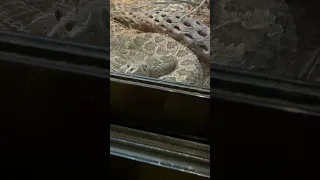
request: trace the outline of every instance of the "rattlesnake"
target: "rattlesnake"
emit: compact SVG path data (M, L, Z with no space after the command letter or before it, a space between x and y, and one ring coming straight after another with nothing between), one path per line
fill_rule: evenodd
M296 52L298 41L294 20L288 6L284 0L215 0L214 3L212 23L211 42L211 60L212 66L221 65L230 67L250 69L252 70L280 75L291 75L287 70L294 62L293 58Z
M111 47L114 46L111 50L111 67L116 71L120 71L130 73L137 73L142 75L164 79L175 82L184 83L197 86L202 85L203 72L200 63L209 64L209 44L210 46L209 39L209 28L199 21L185 18L181 21L179 20L181 15L170 12L166 12L162 10L157 10L147 13L136 9L128 10L122 10L111 13L114 19L122 23L126 24L135 29L145 32L141 34L132 35L111 35ZM121 65L117 62L119 59L119 52L117 56L113 51L117 52L122 51L120 47L131 48L128 46L138 47L135 46L136 38L140 40L143 39L144 42L139 45L141 52L137 52L135 48L133 53L127 53L132 56L122 56L125 61L121 61ZM157 50L162 53L165 51L170 54L159 56L156 52ZM127 42L120 45L114 45L120 42L118 38L122 36L121 40ZM144 47L143 45L153 46L153 51L146 51L146 49L151 47ZM137 54L141 55L133 58L132 54ZM158 39L162 39L162 43L158 43ZM162 35L166 33L169 37ZM118 66L113 67L114 63ZM206 85L208 88L208 83Z
M12 28L18 31L50 37L58 37L63 39L78 40L87 43L91 40L101 40L90 44L100 44L107 45L108 29L109 29L106 16L109 15L107 7L110 0L92 0L86 1L64 0L56 0L54 4L50 8L50 3L44 3L31 5L38 0L16 0L12 1L5 1L0 5L10 4L5 6L11 12L3 11L5 17L3 21L8 28ZM154 68L157 70L161 67L167 67L171 63L170 68L174 67L173 62L175 62L176 70L161 78L177 82L183 82L194 85L201 85L202 71L201 67L194 53L204 62L208 64L209 56L209 39L201 36L209 36L208 28L198 22L186 19L184 22L189 24L185 24L191 27L183 27L180 33L173 28L181 27L181 23L173 22L171 27L169 22L163 25L170 25L162 29L164 31L169 30L173 30L169 36L174 36L174 39L184 41L192 51L188 51L186 47L165 36L157 34L152 34L148 40L155 42L159 40L156 36L161 36L167 44L167 49L161 48L157 48L159 53L164 52L171 46L176 48L171 49L169 53L162 57L153 56L153 60L160 60L167 57L168 62L167 66L158 66ZM155 71L148 73L152 77L156 77L163 74L168 69L164 69L160 74ZM12 9L16 9L22 17L16 18L16 14L12 14ZM157 30L158 26L152 26L148 30ZM148 18L144 13L140 12L141 18ZM126 54L122 54L117 57L124 57ZM151 35L149 34L142 37L146 38ZM168 19L162 18L163 23ZM143 36L139 34L137 38ZM116 54L114 51L110 54ZM153 66L149 64L151 68Z
M198 86L203 85L201 84L202 78L202 70L197 58L189 49L176 41L160 34L154 33L143 33L133 36L130 34L123 34L115 36L111 38L111 52L110 54L111 62L110 66L111 70L126 73L151 77L174 82L185 83Z

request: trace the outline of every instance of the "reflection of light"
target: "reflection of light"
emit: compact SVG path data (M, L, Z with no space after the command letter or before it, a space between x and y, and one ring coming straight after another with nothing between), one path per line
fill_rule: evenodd
M283 107L283 109L285 109L287 111L297 113L303 113L306 112L300 109L289 107Z

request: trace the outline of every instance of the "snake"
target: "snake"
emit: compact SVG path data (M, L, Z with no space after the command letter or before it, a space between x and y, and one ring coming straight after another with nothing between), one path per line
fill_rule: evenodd
M294 57L297 51L299 39L297 35L295 21L288 5L285 0L215 0L213 3L212 14L212 18L210 22L212 27L211 32L211 53L211 66L224 66L230 68L237 68L285 76L293 76L293 73L287 70L295 63Z
M125 21L126 16L132 19L126 23L136 22L130 25L138 29L137 24L141 17L144 21L138 24L146 28L146 34L140 34L135 36L135 41L131 38L126 38L128 41L123 45L128 49L133 41L136 48L142 48L137 53L133 48L129 54L141 55L144 52L144 59L145 63L143 67L147 65L148 71L148 76L166 80L200 86L204 83L202 81L203 75L201 63L209 64L209 28L200 22L186 18L182 23L177 21L179 14L167 14L167 17L161 17L166 12L162 12L161 16L157 15L161 10L150 13L147 15L143 12L129 11L116 17ZM109 15L108 8L109 0L56 0L51 3L48 1L40 3L36 0L5 0L0 3L1 15L1 28L7 30L13 30L30 34L63 39L81 42L88 44L101 45L108 45L109 41L107 40L110 27L107 20ZM116 53L111 47L111 61L114 54L118 58L128 58L128 52ZM144 68L138 63L130 65L126 72L132 67L138 70L129 72L141 73ZM152 48L152 42L157 47L153 50L146 52L147 48ZM145 40L140 46L136 42L141 39ZM157 19L161 20L161 26L157 24ZM148 56L149 52L154 52L152 57ZM144 26L152 22L151 26ZM131 13L137 14L131 17ZM117 64L112 62L111 66ZM153 14L154 18L149 19ZM112 36L119 38L120 36ZM110 69L115 69L115 66Z
M210 64L210 31L208 27L200 21L188 18L184 18L180 20L182 14L171 12L167 12L161 9L155 10L150 12L146 12L136 9L129 9L119 8L116 12L111 12L113 19L132 28L143 32L134 34L130 33L111 34L110 40L111 54L111 68L115 71L156 78L172 82L196 86L203 86L203 71L200 63Z
M136 42L138 38L146 40L144 45L151 47L150 43L153 42L156 47L161 44L161 48L157 47L154 52L151 58L145 58L149 56L144 56L149 69L155 69L148 72L149 76L198 86L202 84L202 78L203 74L200 62L208 64L209 60L209 28L197 21L191 20L186 18L183 22L177 22L178 14L167 14L167 17L163 18L164 12L158 17L159 10L146 15L142 12L132 12L140 16L132 16L129 14L125 14L132 18L136 17L135 22L141 18L147 20L139 24L143 26L150 22L157 22L157 18L163 22L161 27L155 24L149 27L145 26L147 31L153 31L153 34L149 33L136 35ZM34 4L36 0L15 0L13 1L3 1L0 5L2 12L2 25L3 29L9 30L13 29L17 31L22 32L50 37L58 37L64 39L69 39L82 41L86 43L91 39L99 40L103 44L108 44L108 40L101 35L107 36L108 24L105 17L109 13L107 8L109 1L105 0L78 1L68 0L56 0L51 8L49 3L44 3ZM121 54L117 53L117 57L126 57L125 53ZM117 19L126 18L122 13ZM115 54L115 51L111 51L111 56ZM133 28L138 24L131 24ZM150 19L152 15L156 18ZM168 37L163 35L168 33ZM130 45L129 41L125 45ZM132 65L139 69L137 65ZM134 21L128 21L129 24ZM160 31L156 30L160 27ZM132 38L125 38L129 40ZM149 53L154 51L147 51Z

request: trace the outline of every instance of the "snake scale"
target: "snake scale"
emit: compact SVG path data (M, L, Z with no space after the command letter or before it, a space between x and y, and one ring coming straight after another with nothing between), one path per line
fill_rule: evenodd
M290 71L286 71L295 63L293 58L296 52L299 39L298 40L294 19L290 10L285 0L214 0L214 5L211 23L212 23L211 42L211 66L221 65L231 67L249 69L256 71L280 75L291 76Z
M128 68L122 72L134 73L151 77L198 86L202 86L203 76L202 68L200 62L209 65L209 44L209 28L200 22L186 18L183 22L178 22L179 14L171 14L158 11L147 14L143 12L133 11L128 11L124 14L119 14L115 17L122 22L128 23L132 27L145 32L145 34L137 34L134 39L130 36L126 36L125 41L118 41L118 46L111 46L111 69L116 69L121 61L120 59L127 61L118 71L126 67ZM14 30L31 34L64 39L96 45L108 45L109 43L107 39L109 36L108 32L110 28L108 21L109 17L109 0L56 0L50 1L28 0L3 0L0 4L0 10L1 28L7 30ZM111 36L111 43L116 38L119 40L120 36ZM139 63L131 64L133 59L140 59ZM113 63L116 58L118 63ZM134 67L135 71L129 71ZM130 21L126 21L129 17Z
M226 65L230 67L244 68L282 75L290 75L290 72L284 70L294 63L294 56L296 52L298 41L295 23L289 8L285 0L215 0L211 2L213 9L211 23L212 29L210 39L206 37L210 34L209 28L198 21L186 18L183 23L177 21L179 15L160 11L154 11L150 13L145 13L141 11L127 11L123 13L115 13L115 18L119 21L148 34L157 33L152 35L149 42L155 42L155 36L166 34L163 38L170 42L169 37L183 44L177 43L180 49L185 44L191 51L188 61L194 65L185 66L186 62L182 63L184 59L176 60L170 61L169 56L176 56L177 51L167 56L167 61L179 69L182 76L172 81L183 82L189 84L200 84L197 79L201 79L201 69L193 55L197 56L200 63L215 65ZM109 13L107 8L110 0L56 0L50 1L28 0L2 0L0 4L0 26L2 30L16 31L39 35L69 39L91 44L102 45L108 45L107 36L105 32L109 30ZM163 76L157 72L141 72L148 63L132 65L139 73L146 73L154 77ZM160 66L165 71L174 71L174 69ZM147 38L151 37L142 34L136 37ZM182 74L190 71L189 75L186 76ZM159 60L157 55L154 60ZM195 69L194 73L190 72Z
M199 21L188 18L184 18L180 21L181 14L161 10L157 10L149 12L144 12L137 9L125 9L122 7L119 11L111 12L114 19L119 22L127 25L144 33L134 34L126 33L116 34L111 34L111 68L115 71L157 78L173 82L199 86L203 86L203 73L201 63L209 65L210 61L210 31L208 27Z

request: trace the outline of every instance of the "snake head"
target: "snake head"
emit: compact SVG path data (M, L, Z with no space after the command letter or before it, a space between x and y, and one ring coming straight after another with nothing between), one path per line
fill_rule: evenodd
M128 64L124 65L123 69L124 68L125 68L124 73L129 74L131 74L141 76L147 76L147 77L149 76L149 72L146 64L142 63L135 63L131 64Z

